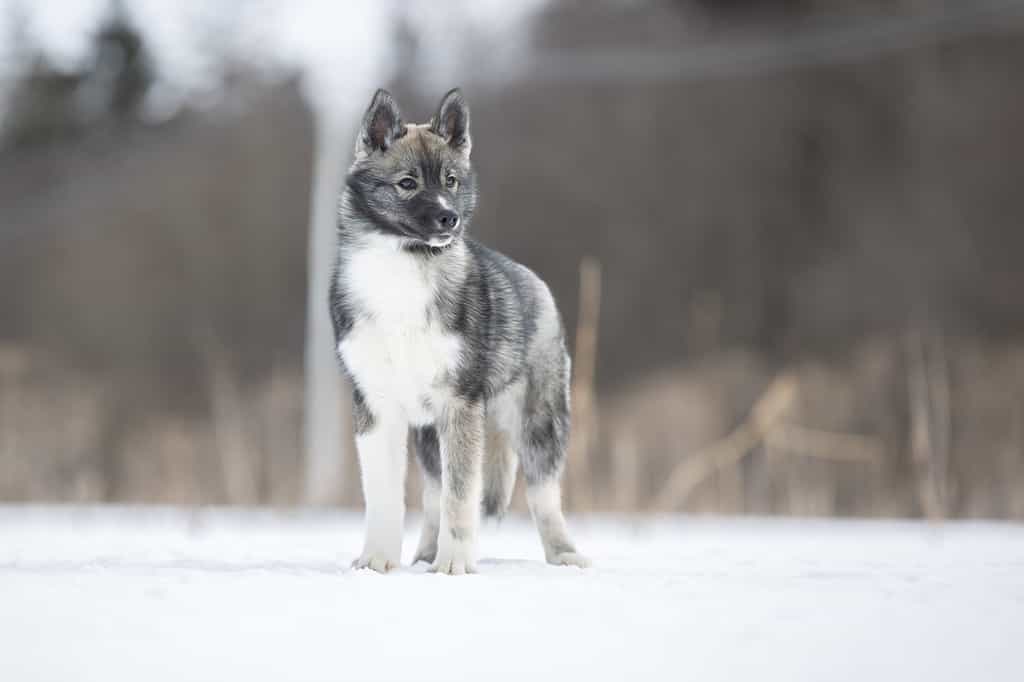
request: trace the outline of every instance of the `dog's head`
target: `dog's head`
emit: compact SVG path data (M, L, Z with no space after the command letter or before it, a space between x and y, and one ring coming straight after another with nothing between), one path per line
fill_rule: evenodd
M471 219L476 200L476 180L470 161L471 142L469 110L459 90L455 89L445 95L434 117L426 124L405 124L393 97L385 89L377 91L364 117L356 143L355 158L347 179L347 209L378 231L395 237L410 245L445 248L461 237Z

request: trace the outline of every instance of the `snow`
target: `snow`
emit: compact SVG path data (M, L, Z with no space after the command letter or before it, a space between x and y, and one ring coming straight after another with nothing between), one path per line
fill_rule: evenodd
M518 517L485 528L479 574L461 577L433 576L420 565L387 575L347 569L361 542L361 520L353 513L102 508L0 508L0 680L520 680L526 679L863 680L1020 680L1024 668L1018 647L1024 632L1024 527L994 523L925 524L881 522L586 518L573 520L579 545L596 560L591 570L545 565L532 526ZM417 519L410 519L405 558L412 553Z

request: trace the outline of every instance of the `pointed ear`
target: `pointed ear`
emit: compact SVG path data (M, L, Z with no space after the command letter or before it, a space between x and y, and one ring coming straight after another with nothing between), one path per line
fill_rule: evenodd
M397 139L405 135L405 128L401 116L394 98L385 89L378 89L375 94L363 118L362 125L356 143L356 153L370 154L375 151L386 151L393 143Z
M444 97L435 116L432 121L431 129L447 141L450 147L468 157L471 149L470 122L470 112L460 90L456 88L448 92Z

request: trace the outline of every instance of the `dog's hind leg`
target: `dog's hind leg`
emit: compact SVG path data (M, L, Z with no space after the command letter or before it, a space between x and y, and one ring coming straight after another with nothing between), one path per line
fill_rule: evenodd
M568 533L561 503L560 475L564 466L566 419L560 419L557 414L546 413L528 415L521 452L521 462L527 484L527 499L529 508L541 538L547 562L556 565L572 565L587 568L590 564L589 559L578 552Z
M423 476L423 525L417 549L412 563L423 561L432 564L436 558L438 537L440 525L441 469L441 458L437 431L433 425L413 430L414 446Z
M573 565L586 568L590 565L590 559L578 552L568 534L561 504L560 480L556 477L551 477L542 481L527 484L527 497L529 509L540 534L547 562L556 565Z
M487 431L484 463L483 512L485 516L502 518L510 504L516 481L522 429L522 407L524 400L525 382L521 381L513 384L489 400L487 406Z

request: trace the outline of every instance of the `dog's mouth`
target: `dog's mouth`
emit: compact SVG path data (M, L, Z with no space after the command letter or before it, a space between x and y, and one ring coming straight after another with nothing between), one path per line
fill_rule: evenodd
M436 235L426 240L426 244L434 248L444 248L450 245L455 241L457 234L453 232L454 233L448 233L444 235Z
M453 230L437 234L433 234L427 237L421 239L422 243L434 249L443 249L452 245L463 233L463 229L461 225L457 225Z
M463 229L461 225L457 226L454 230L438 234L423 235L405 223L399 223L401 230L405 233L408 245L418 245L421 247L427 247L436 252L445 250L453 245L463 233Z

